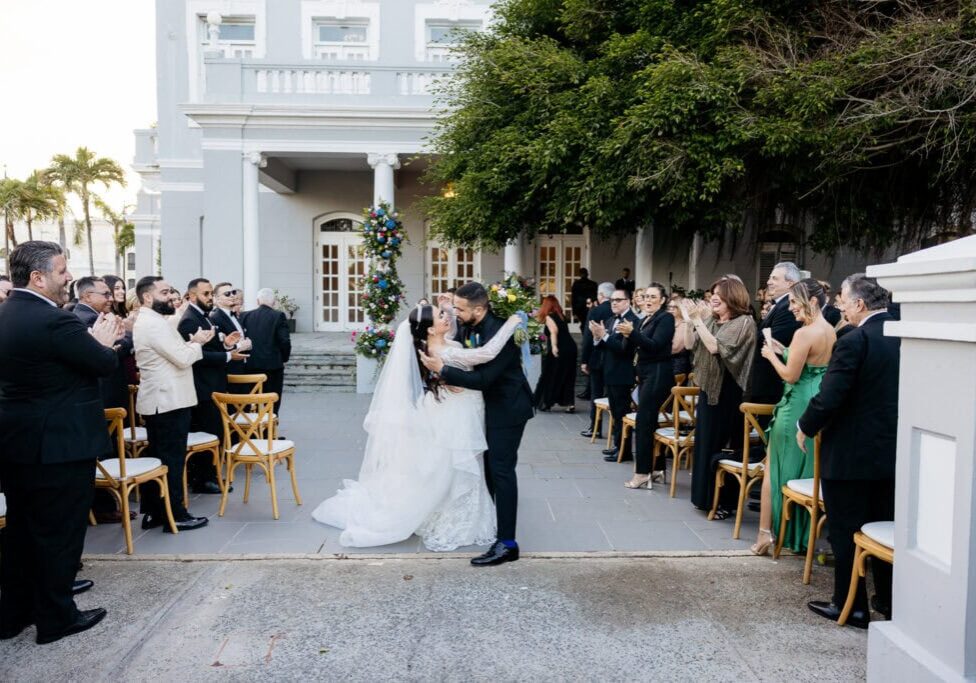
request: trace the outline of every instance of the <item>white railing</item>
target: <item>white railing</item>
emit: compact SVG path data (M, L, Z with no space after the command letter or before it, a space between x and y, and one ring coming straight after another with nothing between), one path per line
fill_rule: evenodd
M371 74L367 71L336 68L313 69L293 68L276 68L262 69L255 69L256 77L256 89L258 93L366 95L371 94Z
M445 77L445 72L415 71L403 71L396 74L397 93L400 95L429 95L433 94L433 88L441 77Z

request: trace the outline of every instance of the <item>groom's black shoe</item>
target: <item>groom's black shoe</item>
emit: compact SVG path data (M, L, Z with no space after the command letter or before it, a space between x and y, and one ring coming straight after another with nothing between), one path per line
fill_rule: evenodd
M500 541L496 541L486 553L471 560L471 564L475 566L490 566L515 561L519 559L519 551L518 547L510 548Z

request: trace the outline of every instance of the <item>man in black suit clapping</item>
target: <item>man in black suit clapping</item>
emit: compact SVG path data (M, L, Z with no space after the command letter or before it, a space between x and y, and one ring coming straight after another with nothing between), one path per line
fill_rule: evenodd
M854 329L837 340L818 394L813 397L798 423L797 439L803 450L806 437L821 433L821 480L829 537L835 556L834 591L831 601L809 602L810 609L822 616L836 621L849 590L854 552L853 536L866 522L894 520L895 463L897 438L900 338L884 336L884 322L894 319L886 310L889 294L872 279L858 273L846 279L842 286L846 317ZM878 611L890 615L891 595L891 566L883 562L872 562ZM866 629L869 621L868 605L862 579L848 624Z
M771 308L759 323L757 339L761 339L764 334L763 329L770 329L772 338L788 348L795 332L801 325L789 309L789 288L801 279L798 267L792 262L777 263L772 270L767 282L767 296L774 301ZM756 349L749 386L749 396L748 401L766 404L776 404L783 397L784 383L769 361L761 356L761 343L756 345ZM769 421L767 417L760 420L763 424Z
M589 377L591 405L589 427L580 433L582 437L593 438L593 425L595 421L596 408L592 401L606 396L603 369L604 347L595 345L590 326L593 322L603 324L613 317L613 313L610 302L614 289L614 284L605 281L598 286L597 295L597 305L590 309L583 331L581 354L581 372ZM602 435L598 433L595 438L602 438Z
M54 242L30 241L19 246L10 254L11 278L15 288L0 310L0 450L0 474L8 508L0 558L0 639L14 638L32 623L37 625L37 643L48 643L91 628L107 614L103 608L79 611L73 600L75 578L84 544L88 512L92 504L97 457L111 450L97 379L111 375L119 363L113 347L124 334L121 320L100 316L90 331L78 317L59 308L71 279L62 248Z
M633 339L615 330L618 325L627 322L633 327L638 326L639 320L630 307L630 299L625 290L616 289L610 299L613 318L603 323L592 322L590 331L597 346L603 348L603 371L610 411L613 418L613 442L611 447L603 451L605 461L612 462L617 460L623 421L629 411L631 402L630 395L635 382L634 358L636 347ZM628 460L633 459L625 453L623 459Z
M214 306L209 315L211 321L218 331L218 338L222 341L228 336L238 333L241 338L236 345L237 352L245 353L250 350L251 344L244 326L233 310L236 306L239 292L231 283L221 282L214 286ZM247 372L244 359L236 359L229 362L226 369L227 374L243 374ZM247 393L250 389L245 385L232 385L228 388L231 393Z
M285 314L273 308L277 300L273 289L263 288L258 291L257 298L258 307L242 314L243 324L247 330L252 346L248 363L249 372L265 374L268 378L264 388L265 392L278 394L279 398L274 407L275 415L279 413L283 388L284 364L288 362L291 350L290 334Z

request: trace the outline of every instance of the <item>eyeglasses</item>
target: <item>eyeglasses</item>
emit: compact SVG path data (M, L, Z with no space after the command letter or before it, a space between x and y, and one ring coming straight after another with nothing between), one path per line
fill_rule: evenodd
M220 294L222 295L219 296L237 296L240 290L234 289L231 290L228 290Z
M611 302L625 302L629 300L626 298L610 298Z

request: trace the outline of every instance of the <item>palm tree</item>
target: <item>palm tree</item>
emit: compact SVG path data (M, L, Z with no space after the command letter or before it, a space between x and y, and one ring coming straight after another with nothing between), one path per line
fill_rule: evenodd
M94 203L101 212L106 220L113 226L114 232L115 262L115 273L120 275L124 278L124 273L122 267L122 261L126 249L130 246L130 238L134 238L134 225L128 221L126 214L129 209L133 208L132 205L123 205L121 211L117 212L110 207L100 197L94 197Z
M20 189L23 184L20 180L9 178L2 178L0 182L0 211L3 215L4 225L4 241L6 265L6 270L9 274L9 263L11 244L16 248L17 242L14 227L14 220L20 209L19 203L21 194Z
M38 220L45 220L57 216L59 211L58 192L51 185L47 183L41 171L35 171L21 184L18 216L24 220L27 226L29 240L33 240L33 221Z
M89 249L89 258L90 274L94 276L94 264L91 229L91 204L94 197L91 186L100 182L107 190L113 183L125 187L124 171L115 160L103 157L96 157L95 153L84 147L78 147L73 158L67 155L55 155L45 175L58 181L69 191L78 196L82 204L84 222Z
M59 229L59 243L63 249L67 249L67 239L65 225L65 216L70 210L67 204L67 188L52 172L50 168L41 171L42 181L49 190L57 206L57 211L56 215Z

